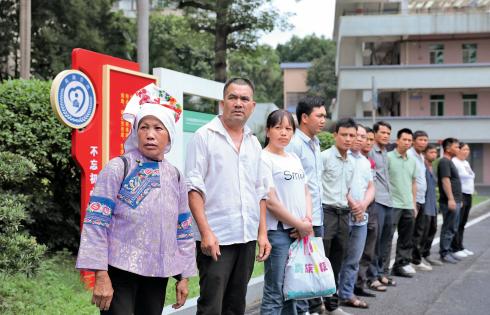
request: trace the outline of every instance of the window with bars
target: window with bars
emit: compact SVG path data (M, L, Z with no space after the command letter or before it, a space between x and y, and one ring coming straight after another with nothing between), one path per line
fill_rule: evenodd
M443 64L444 62L444 45L442 44L434 44L429 46L430 62L432 64Z
M443 116L444 114L444 95L431 95L430 98L430 115L433 116Z
M466 116L476 116L477 114L477 95L475 94L472 94L468 95L463 95L463 114Z
M465 63L476 63L477 61L477 44L463 44L462 47L463 52L462 55L462 62Z

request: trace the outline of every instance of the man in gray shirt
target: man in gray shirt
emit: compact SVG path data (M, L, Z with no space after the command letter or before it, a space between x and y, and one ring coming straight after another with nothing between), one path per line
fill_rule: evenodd
M393 221L392 216L393 211L390 187L387 152L386 147L389 143L391 132L391 125L383 121L379 121L373 125L373 129L375 136L375 144L368 156L375 162L375 174L374 178L375 190L375 201L373 209L377 216L378 220L378 236L375 256L367 274L368 279L367 284L370 289L381 292L386 291L386 285L395 285L394 280L388 277L390 256L390 242L391 238Z

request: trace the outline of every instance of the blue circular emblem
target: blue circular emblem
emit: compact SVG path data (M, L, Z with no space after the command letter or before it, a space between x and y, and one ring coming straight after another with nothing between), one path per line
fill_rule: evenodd
M93 85L85 74L76 70L65 70L57 75L51 87L51 103L56 115L63 123L72 128L77 129L81 129L89 124L95 112L96 97Z

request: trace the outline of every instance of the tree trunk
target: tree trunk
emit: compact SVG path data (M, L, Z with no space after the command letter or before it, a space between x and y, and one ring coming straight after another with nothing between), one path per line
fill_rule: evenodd
M226 72L227 68L227 36L229 35L228 16L228 11L231 4L231 0L218 0L216 4L216 17L215 40L215 59L214 66L215 76L215 80L219 82L225 82L227 78Z

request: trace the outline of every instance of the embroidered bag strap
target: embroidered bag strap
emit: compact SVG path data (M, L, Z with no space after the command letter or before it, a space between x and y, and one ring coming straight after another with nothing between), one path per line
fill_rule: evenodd
M180 183L180 181L181 177L180 172L178 168L176 166L172 165L175 169L177 173L178 179L178 183Z

